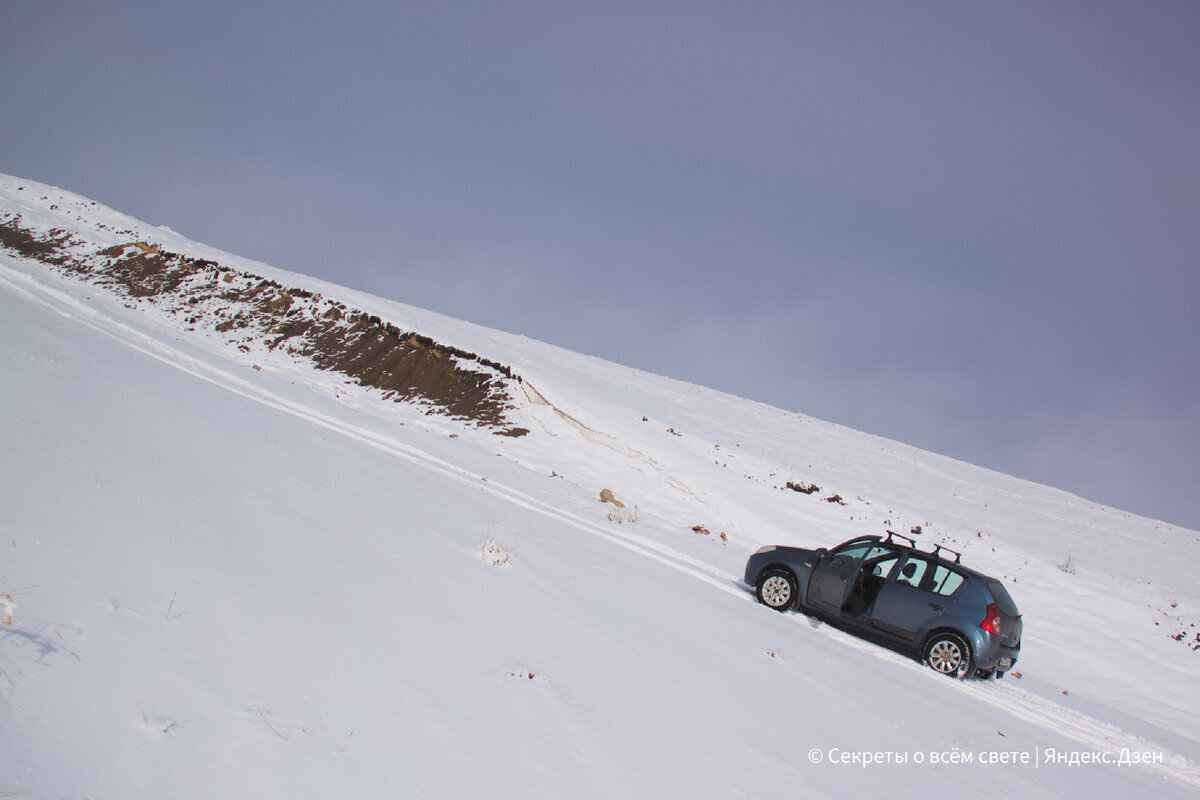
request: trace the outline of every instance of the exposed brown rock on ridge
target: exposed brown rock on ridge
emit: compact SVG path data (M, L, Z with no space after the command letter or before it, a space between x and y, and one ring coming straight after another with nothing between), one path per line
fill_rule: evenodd
M515 408L516 377L508 366L442 343L304 289L284 287L271 279L232 269L209 259L194 259L139 240L90 251L86 243L58 229L42 234L22 226L20 215L0 216L0 245L17 254L59 269L138 302L147 302L181 317L187 329L205 328L224 335L238 334L229 342L248 350L247 342L258 341L273 350L281 349L311 362L316 368L343 374L364 386L382 390L384 398L428 405L432 413L442 413L507 436L524 436L529 430L511 425L508 412Z

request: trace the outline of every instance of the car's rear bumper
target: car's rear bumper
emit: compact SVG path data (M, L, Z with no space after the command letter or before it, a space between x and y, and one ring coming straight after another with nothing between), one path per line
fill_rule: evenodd
M976 669L985 672L1007 672L1014 667L1018 659L1021 645L1011 646L1004 645L998 637L985 633L975 642L974 655L974 665Z

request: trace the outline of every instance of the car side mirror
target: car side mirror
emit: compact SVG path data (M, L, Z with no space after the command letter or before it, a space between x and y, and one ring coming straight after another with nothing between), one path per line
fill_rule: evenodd
M818 548L816 551L816 556L818 560L823 560L827 557L828 552L826 548Z

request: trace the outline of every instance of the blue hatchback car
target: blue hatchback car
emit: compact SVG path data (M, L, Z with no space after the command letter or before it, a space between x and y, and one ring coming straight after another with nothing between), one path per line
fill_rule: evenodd
M767 545L752 555L746 565L745 580L763 604L778 611L801 610L854 632L916 655L937 672L960 678L1003 676L1018 660L1023 624L1018 608L1001 582L961 565L961 554L937 545L932 552L919 551L914 540L888 531L888 535L857 537L829 550Z

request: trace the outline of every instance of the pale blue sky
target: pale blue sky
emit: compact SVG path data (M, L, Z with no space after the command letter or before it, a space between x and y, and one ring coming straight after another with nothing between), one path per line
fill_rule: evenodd
M1072 491L1098 502L1200 529L1200 269L1200 1L1112 0L510 3L71 2L0 0L0 170L61 186L224 249L413 304L862 429Z

